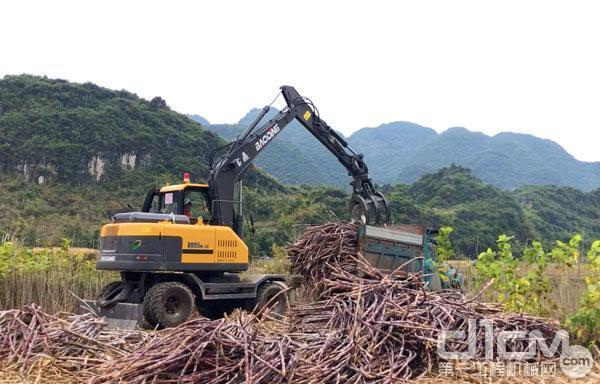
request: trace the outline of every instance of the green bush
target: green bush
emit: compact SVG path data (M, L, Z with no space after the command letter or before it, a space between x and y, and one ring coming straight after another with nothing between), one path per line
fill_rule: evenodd
M586 291L581 299L579 310L572 316L568 319L567 324L575 335L577 339L588 344L600 345L600 239L593 242L591 247L587 254L587 260L589 264L591 273L585 277Z

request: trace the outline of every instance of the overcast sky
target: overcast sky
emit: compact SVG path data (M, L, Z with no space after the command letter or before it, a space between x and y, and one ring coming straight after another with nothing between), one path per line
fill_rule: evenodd
M0 75L28 73L80 82L90 81L106 87L129 90L147 99L159 95L176 111L199 114L214 123L237 122L250 108L270 103L282 84L294 85L303 95L312 99L330 125L347 135L360 128L398 120L410 121L442 131L457 125L492 135L502 131L529 133L556 141L580 160L600 161L600 112L600 3L592 1L376 1L255 1L19 1L0 1Z

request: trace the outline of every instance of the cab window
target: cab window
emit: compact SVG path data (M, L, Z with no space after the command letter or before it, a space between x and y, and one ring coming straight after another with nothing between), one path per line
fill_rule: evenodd
M175 191L173 192L167 192L161 195L161 207L160 212L169 214L171 213L176 214L180 214L179 203L180 205L179 198L179 192Z
M208 206L209 202L208 197L208 192L205 190L191 189L185 190L184 204L188 202L191 203L190 211L192 219L202 218L203 222L207 223L211 219L211 214L210 210ZM186 213L184 206L184 214Z
M160 204L160 199L158 195L155 195L152 200L150 205L148 208L148 212L157 213L161 213Z

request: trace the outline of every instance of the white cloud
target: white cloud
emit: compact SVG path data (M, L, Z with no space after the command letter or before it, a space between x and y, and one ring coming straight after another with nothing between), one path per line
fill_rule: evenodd
M600 77L599 25L597 18L599 7L595 2L511 1L496 2L470 1L369 2L313 1L293 2L277 1L172 1L55 1L16 1L0 3L0 75L30 73L81 81L91 81L110 88L127 89L145 98L161 95L177 111L200 114L213 122L233 122L253 107L269 103L281 84L294 84L304 96L312 98L329 124L347 134L357 129L395 120L412 121L441 131L455 125L492 134L502 131L524 132L555 140L581 160L600 161L596 132L600 125L599 103Z

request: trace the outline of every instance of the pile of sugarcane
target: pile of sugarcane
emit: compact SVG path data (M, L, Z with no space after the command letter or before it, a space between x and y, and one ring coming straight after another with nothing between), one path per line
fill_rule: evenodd
M295 348L285 334L286 329L277 323L269 324L252 314L238 310L225 319L212 321L204 318L198 318L174 328L159 331L153 339L126 357L106 364L90 382L95 383L119 382L134 383L158 382L165 383L281 383L289 374L290 360Z
M79 315L60 313L53 315L45 313L37 305L31 305L21 310L0 311L0 358L2 370L15 372L22 377L40 376L45 378L50 377L60 377L73 382L88 374L92 375L99 366L111 360L128 356L137 345L141 345L148 336L144 331L125 331L108 329L104 320L90 313Z
M559 329L558 322L533 316L503 313L500 305L478 302L477 297L467 298L456 290L433 292L427 291L421 275L413 275L400 280L393 274L387 274L373 267L356 249L357 225L353 223L330 223L310 228L288 250L295 273L302 274L304 288L316 298L314 302L297 307L290 314L291 329L297 333L310 332L316 329L335 331L336 338L332 340L338 350L344 351L334 364L324 359L321 364L323 376L318 376L320 380L346 378L352 382L395 382L399 379L417 378L431 372L438 359L438 337L442 331L468 331L469 319L477 325L475 359L485 359L485 330L481 325L482 319L491 322L494 335L502 331L540 331L545 339L551 342ZM514 340L507 347L512 352L525 352L530 347L528 340ZM446 348L455 352L468 352L466 341L450 339Z
M455 291L429 292L418 275L399 280L374 268L357 251L357 226L353 223L329 223L309 228L288 250L294 272L302 276L304 289L315 301L294 306L285 318L270 316L268 311L259 315L238 311L223 320L194 319L178 327L153 333L107 331L99 321L88 316L67 318L42 314L35 306L24 312L11 311L0 314L0 357L24 369L42 354L65 362L59 368L69 373L79 370L78 379L90 383L122 382L133 383L167 382L176 383L395 383L401 380L418 378L432 372L438 359L437 340L443 330L467 330L469 320L492 320L495 333L505 330L539 330L550 342L558 328L558 323L532 316L504 314L498 305L481 303L476 297L468 298ZM478 327L476 337L478 359L484 357L484 328ZM455 351L466 351L468 347L464 341L454 339L447 347ZM508 346L511 351L525 351L529 345L524 341L514 341Z

